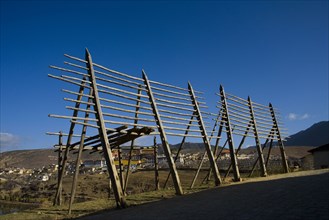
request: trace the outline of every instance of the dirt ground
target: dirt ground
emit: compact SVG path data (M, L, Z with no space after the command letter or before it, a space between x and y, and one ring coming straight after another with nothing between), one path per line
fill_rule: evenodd
M120 210L114 210L106 211L79 218L79 220L123 219L229 219L314 219L329 219L329 168L323 170L307 171L276 175L260 178L255 178L238 183L233 183L229 185L215 188L192 194L172 198Z

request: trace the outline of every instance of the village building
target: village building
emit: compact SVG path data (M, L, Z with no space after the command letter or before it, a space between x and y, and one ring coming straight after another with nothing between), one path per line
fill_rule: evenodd
M307 154L307 155L301 158L301 168L304 170L310 170L314 168L314 166L313 155L311 154Z
M225 159L230 158L230 150L226 149L225 150L224 148L220 154L220 159Z
M313 149L312 149L308 151L312 154L313 160L313 168L315 169L319 169L328 168L329 166L329 143L324 145L323 145Z

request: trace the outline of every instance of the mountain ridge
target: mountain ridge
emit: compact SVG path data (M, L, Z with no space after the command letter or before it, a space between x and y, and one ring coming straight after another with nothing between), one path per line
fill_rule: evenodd
M308 128L304 130L300 131L295 134L291 135L289 139L285 142L285 146L314 146L314 147L323 145L329 143L329 121L321 121L319 122L314 124Z

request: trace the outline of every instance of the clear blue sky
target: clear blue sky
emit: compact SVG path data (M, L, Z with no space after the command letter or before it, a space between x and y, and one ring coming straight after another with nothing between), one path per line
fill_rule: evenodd
M319 121L328 120L328 1L192 1L145 2L97 1L1 1L1 151L12 149L48 148L57 142L56 138L44 135L48 131L68 130L67 121L49 118L48 113L65 113L61 90L63 84L47 77L50 72L49 65L62 65L65 53L84 58L84 48L88 47L95 61L105 66L137 76L141 76L141 68L145 69L150 79L185 87L189 79L195 89L206 92L208 105L214 109L216 98L214 94L222 83L227 92L246 98L249 94L254 101L267 105L269 101L281 111L286 126L292 134L304 129Z

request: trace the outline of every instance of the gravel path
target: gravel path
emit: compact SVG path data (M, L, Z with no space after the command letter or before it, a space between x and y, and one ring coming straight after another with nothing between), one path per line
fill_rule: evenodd
M141 219L145 220L152 219L223 219L277 219L281 220L286 219L329 219L329 169L322 170L299 172L277 175L264 178L259 178L221 187L219 187L188 195L174 197L174 198L128 208L120 210L113 210L80 218L80 220L127 219Z

